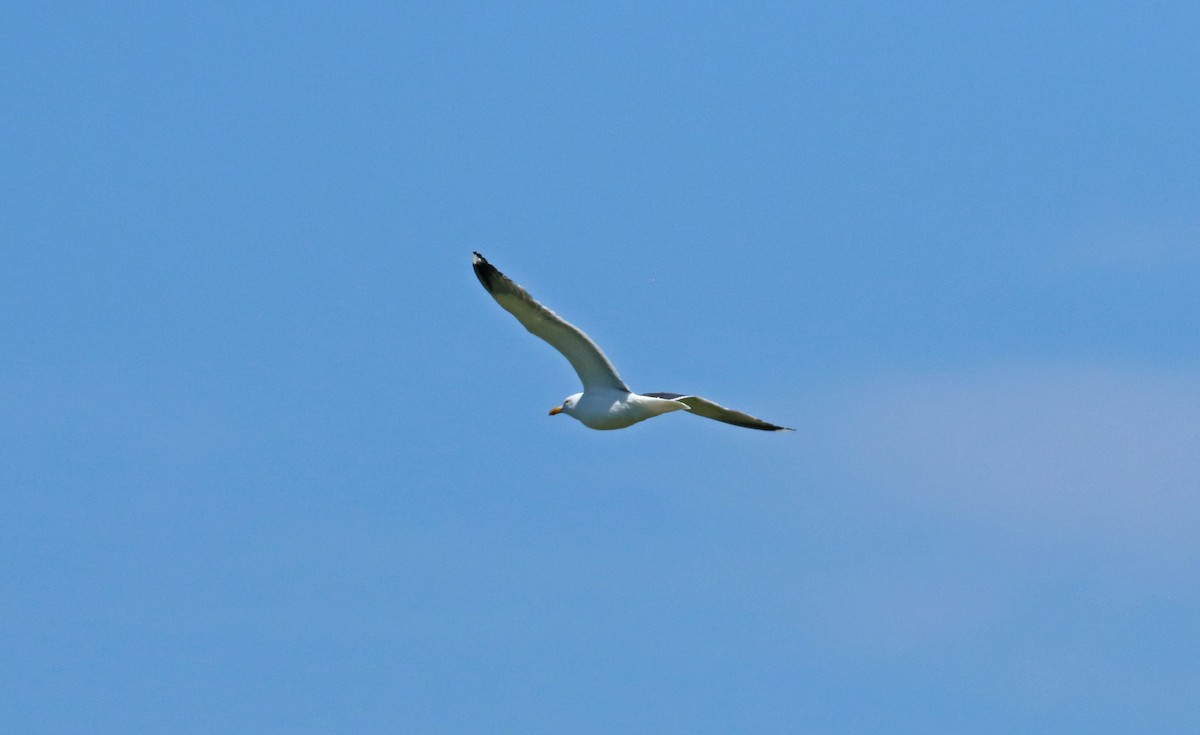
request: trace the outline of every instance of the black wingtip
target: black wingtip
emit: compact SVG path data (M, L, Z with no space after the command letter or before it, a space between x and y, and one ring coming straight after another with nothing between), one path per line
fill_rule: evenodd
M487 291L491 293L493 289L492 282L493 276L499 274L498 270L493 266L478 252L473 252L473 269L480 282Z
M730 424L741 427L772 432L794 432L795 429L775 425L764 422L767 425L759 425L739 422L729 421Z

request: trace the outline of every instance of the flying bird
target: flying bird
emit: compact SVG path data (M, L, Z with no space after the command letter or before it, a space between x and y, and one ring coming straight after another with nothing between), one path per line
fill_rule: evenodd
M767 422L742 412L726 408L699 396L664 392L637 394L628 388L604 353L582 331L536 301L520 286L501 273L476 251L473 255L473 270L483 286L501 306L510 313L530 332L547 342L566 357L583 383L583 392L570 395L558 406L549 411L550 415L565 413L592 429L607 430L624 428L652 417L678 410L742 427L768 431L790 431L794 430Z

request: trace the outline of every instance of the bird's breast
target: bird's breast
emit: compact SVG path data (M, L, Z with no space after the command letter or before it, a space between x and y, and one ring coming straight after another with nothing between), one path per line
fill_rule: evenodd
M630 400L630 394L603 394L591 396L585 394L576 408L575 417L591 429L604 430L624 428L650 417L652 413L645 411L643 406Z

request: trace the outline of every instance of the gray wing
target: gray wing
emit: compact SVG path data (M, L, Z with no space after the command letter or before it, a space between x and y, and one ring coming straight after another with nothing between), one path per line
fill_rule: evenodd
M473 255L474 271L482 285L502 307L514 316L530 332L544 340L566 357L578 375L586 391L598 388L610 388L628 392L628 389L602 351L581 331L532 298L523 288L506 277L476 251Z
M742 412L727 408L706 399L697 396L669 393L645 393L646 396L680 401L689 407L690 413L700 416L742 427L770 431L794 431L794 429L775 425Z

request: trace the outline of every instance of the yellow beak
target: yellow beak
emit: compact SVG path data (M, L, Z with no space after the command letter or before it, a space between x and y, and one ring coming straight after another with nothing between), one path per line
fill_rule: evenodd
M555 415L559 413L563 410L561 406L560 406L550 409L549 414L551 416Z

